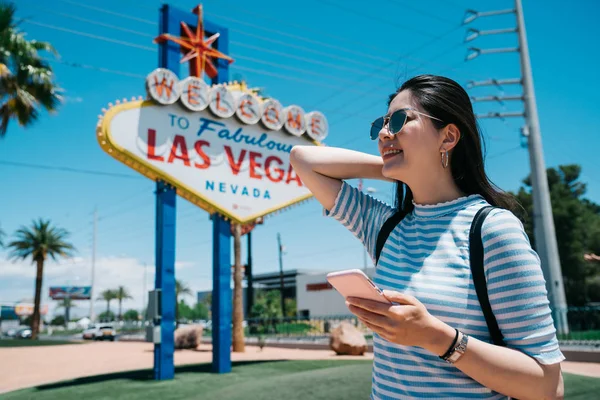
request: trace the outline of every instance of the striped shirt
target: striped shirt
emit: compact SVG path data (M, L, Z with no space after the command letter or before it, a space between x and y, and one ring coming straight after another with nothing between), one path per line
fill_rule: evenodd
M437 205L415 205L414 209L391 233L381 253L374 281L380 288L409 294L421 301L433 316L475 338L491 343L487 326L477 296L471 274L469 260L469 232L472 221L477 211L488 204L482 196L472 195ZM559 348L539 259L533 250L521 223L511 212L495 208L487 217L482 227L482 237L484 248L484 267L491 306L507 345L532 357L542 364L560 363L564 358ZM374 360L372 376L372 399L452 398L457 399L504 399L508 398L483 386L450 364L422 348L396 345L374 334ZM339 221L363 242L370 256L374 259L377 236L384 222L394 213L394 209L344 182L332 209L324 212Z

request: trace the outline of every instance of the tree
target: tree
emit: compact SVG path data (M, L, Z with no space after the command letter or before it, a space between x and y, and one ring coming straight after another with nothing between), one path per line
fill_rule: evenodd
M122 301L127 299L131 299L133 298L125 287L121 286L119 286L117 290L115 292L115 297L118 301L119 303L118 316L118 320L122 320Z
M208 320L209 318L209 310L205 304L201 302L197 302L193 310L193 319L196 320Z
M547 169L547 174L560 261L568 304L572 306L581 306L592 300L594 296L590 294L589 287L596 284L600 271L598 267L598 263L586 262L583 255L588 252L595 253L600 252L600 206L582 197L586 194L586 184L579 181L581 170L580 165L562 165L557 169L551 168ZM529 177L523 181L524 185L516 195L525 211L520 217L535 250L536 245L533 227L533 201L531 193L531 181Z
M232 348L233 352L245 352L245 346L243 322L243 290L242 286L243 274L243 267L241 263L241 233L242 227L238 224L233 225L234 249L234 283L233 306L233 327Z
M26 40L25 33L21 32L16 24L14 16L16 9L14 5L0 2L0 138L5 135L10 119L16 119L21 126L29 126L38 119L40 106L51 112L56 110L61 100L60 89L54 81L54 75L50 66L40 55L39 51L47 51L56 54L55 50L49 43L32 40Z
M186 321L194 319L193 314L193 310L183 299L177 304L177 308L178 320L182 320Z
M58 308L63 308L65 309L64 322L65 327L70 320L70 310L73 306L74 308L73 301L73 300L69 298L62 298L57 307Z
M4 231L3 231L0 226L0 248L3 247L4 247L4 240L3 242L5 235Z
M256 295L256 298L251 311L252 318L268 319L281 318L282 314L280 298L280 292L277 290L268 290L270 291L259 290Z
M176 280L175 283L176 305L176 314L175 316L176 326L178 326L179 310L178 311L179 300L180 296L185 295L193 295L193 293L190 287L185 283L179 280Z
M60 257L69 257L74 249L73 245L65 240L68 235L67 231L61 228L51 226L50 221L40 219L33 222L31 228L21 227L15 234L16 239L7 245L11 250L10 256L13 260L20 259L24 260L31 257L32 263L36 263L37 268L36 273L35 287L34 310L32 317L32 339L36 339L39 333L41 293L43 280L44 265L49 256L55 261Z
M297 303L295 299L291 298L285 298L285 307L286 313L285 317L296 317L297 315Z
M59 316L54 317L50 323L50 325L55 326L59 326L61 325L66 326L66 321L64 316L60 315L57 315Z
M207 293L201 301L201 304L205 306L208 312L208 317L205 319L211 319L212 317L212 291L211 293Z
M113 321L115 320L115 316L113 312L111 311L105 311L101 313L100 313L98 317L99 321L106 322Z
M129 309L131 310L127 310L123 315L123 319L126 321L138 321L139 317L139 315L138 311L134 309Z
M106 313L110 313L110 302L115 299L117 299L117 295L116 291L108 289L100 293L99 300L103 300L107 302L107 306Z

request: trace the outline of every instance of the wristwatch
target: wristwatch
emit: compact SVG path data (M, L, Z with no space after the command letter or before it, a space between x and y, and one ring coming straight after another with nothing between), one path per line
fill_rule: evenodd
M468 335L467 335L463 333L462 338L460 342L454 349L452 353L448 356L446 361L447 361L452 364L456 362L463 356L466 351L468 342Z

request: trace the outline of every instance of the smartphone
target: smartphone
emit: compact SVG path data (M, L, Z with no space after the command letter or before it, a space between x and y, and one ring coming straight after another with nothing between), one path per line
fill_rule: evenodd
M384 297L383 293L361 269L351 269L342 271L329 273L327 276L327 280L344 298L353 297L371 300L391 305L392 303Z

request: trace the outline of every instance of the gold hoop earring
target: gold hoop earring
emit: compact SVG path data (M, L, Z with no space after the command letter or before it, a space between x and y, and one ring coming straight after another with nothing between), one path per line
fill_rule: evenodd
M447 168L449 160L448 152L447 150L442 153L441 154L441 161L443 168Z

